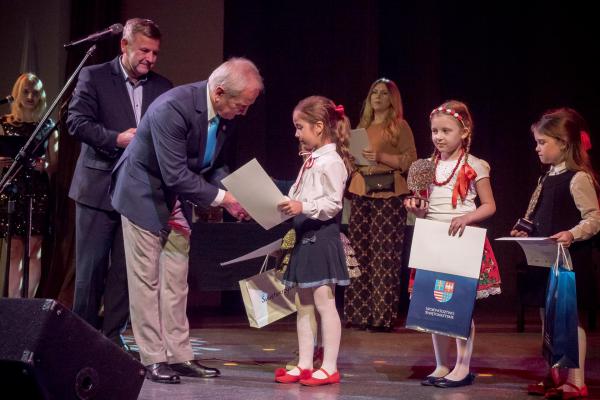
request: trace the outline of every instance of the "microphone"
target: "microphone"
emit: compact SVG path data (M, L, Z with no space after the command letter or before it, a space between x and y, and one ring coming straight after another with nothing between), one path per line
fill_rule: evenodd
M106 29L92 34L84 38L65 44L64 47L66 49L85 43L98 41L110 36L114 35L119 34L123 31L123 25L118 23L112 25Z
M11 95L9 95L4 98L0 99L0 105L3 104L7 103L9 104L13 102L14 101L14 97Z

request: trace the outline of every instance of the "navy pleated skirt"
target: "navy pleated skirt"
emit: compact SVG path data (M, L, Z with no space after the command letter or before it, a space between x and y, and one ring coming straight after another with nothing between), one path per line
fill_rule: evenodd
M292 286L296 285L302 288L318 287L326 284L349 285L350 282L342 243L340 239L339 219L340 213L337 218L324 221L309 219L302 215L294 217L294 228L296 232L296 242L292 252L290 262L283 276L283 281L286 286Z

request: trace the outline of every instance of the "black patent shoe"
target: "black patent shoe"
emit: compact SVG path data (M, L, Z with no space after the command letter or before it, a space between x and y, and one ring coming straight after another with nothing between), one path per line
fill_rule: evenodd
M195 360L191 360L182 363L170 364L169 365L172 369L180 375L190 377L211 378L220 376L220 372L218 369L214 368L207 367L200 364Z
M146 379L156 382L163 383L168 383L173 384L180 383L180 376L165 362L161 362L146 366Z
M466 386L473 384L475 378L475 374L469 373L465 378L459 381L450 380L445 378L443 378L435 382L434 385L435 387L444 388L452 388Z
M445 378L441 377L438 377L428 376L423 380L421 381L421 385L426 386L435 386L435 384L436 382L441 380Z

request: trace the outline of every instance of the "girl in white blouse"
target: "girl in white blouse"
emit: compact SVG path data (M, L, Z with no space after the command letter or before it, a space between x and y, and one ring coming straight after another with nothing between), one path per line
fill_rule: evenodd
M461 235L467 225L474 225L492 216L495 212L496 208L489 177L490 167L487 162L470 154L470 149L473 132L473 120L466 104L451 99L433 110L430 115L430 120L432 139L435 149L432 159L435 164L435 173L433 181L430 185L428 201L419 202L414 198L407 198L404 205L418 217L450 223L449 235ZM436 364L436 369L421 382L424 386L434 386L442 388L458 387L472 384L476 375L469 372L475 334L475 326L472 320L470 336L468 340L456 339L457 355L454 368L450 371L449 354L450 337L432 333ZM485 241L477 292L477 299L500 293L500 279L498 266L487 237ZM474 202L479 196L480 206ZM412 288L413 276L408 288Z
M289 191L289 199L278 206L284 214L294 216L294 228L296 232L296 241L288 267L283 278L285 285L298 287L298 302L297 325L299 348L298 366L288 372L282 368L275 371L275 381L282 383L296 383L313 386L336 383L340 382L340 375L337 369L337 360L341 336L341 323L335 304L335 285L349 285L349 278L339 228L344 192L351 165L348 143L350 125L342 106L337 106L329 99L319 96L311 96L299 102L293 113L293 121L298 139L302 147L310 151L294 184ZM315 331L312 332L310 320L316 309L320 317L324 354L322 366L319 370L312 372Z

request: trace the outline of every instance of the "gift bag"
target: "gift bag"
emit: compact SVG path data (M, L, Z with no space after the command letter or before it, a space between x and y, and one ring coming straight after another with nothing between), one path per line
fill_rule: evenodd
M416 271L406 323L406 328L448 336L467 340L470 335L473 310L476 297L478 279L418 269Z
M545 305L543 355L551 367L572 368L579 368L578 337L578 317L576 287L575 277L568 253L560 244L556 260L550 271Z
M296 287L287 287L282 283L280 279L283 272L275 269L266 270L269 256L267 256L258 274L246 279L240 280L239 283L249 323L251 327L260 328L265 326L286 316L296 312L295 299Z

